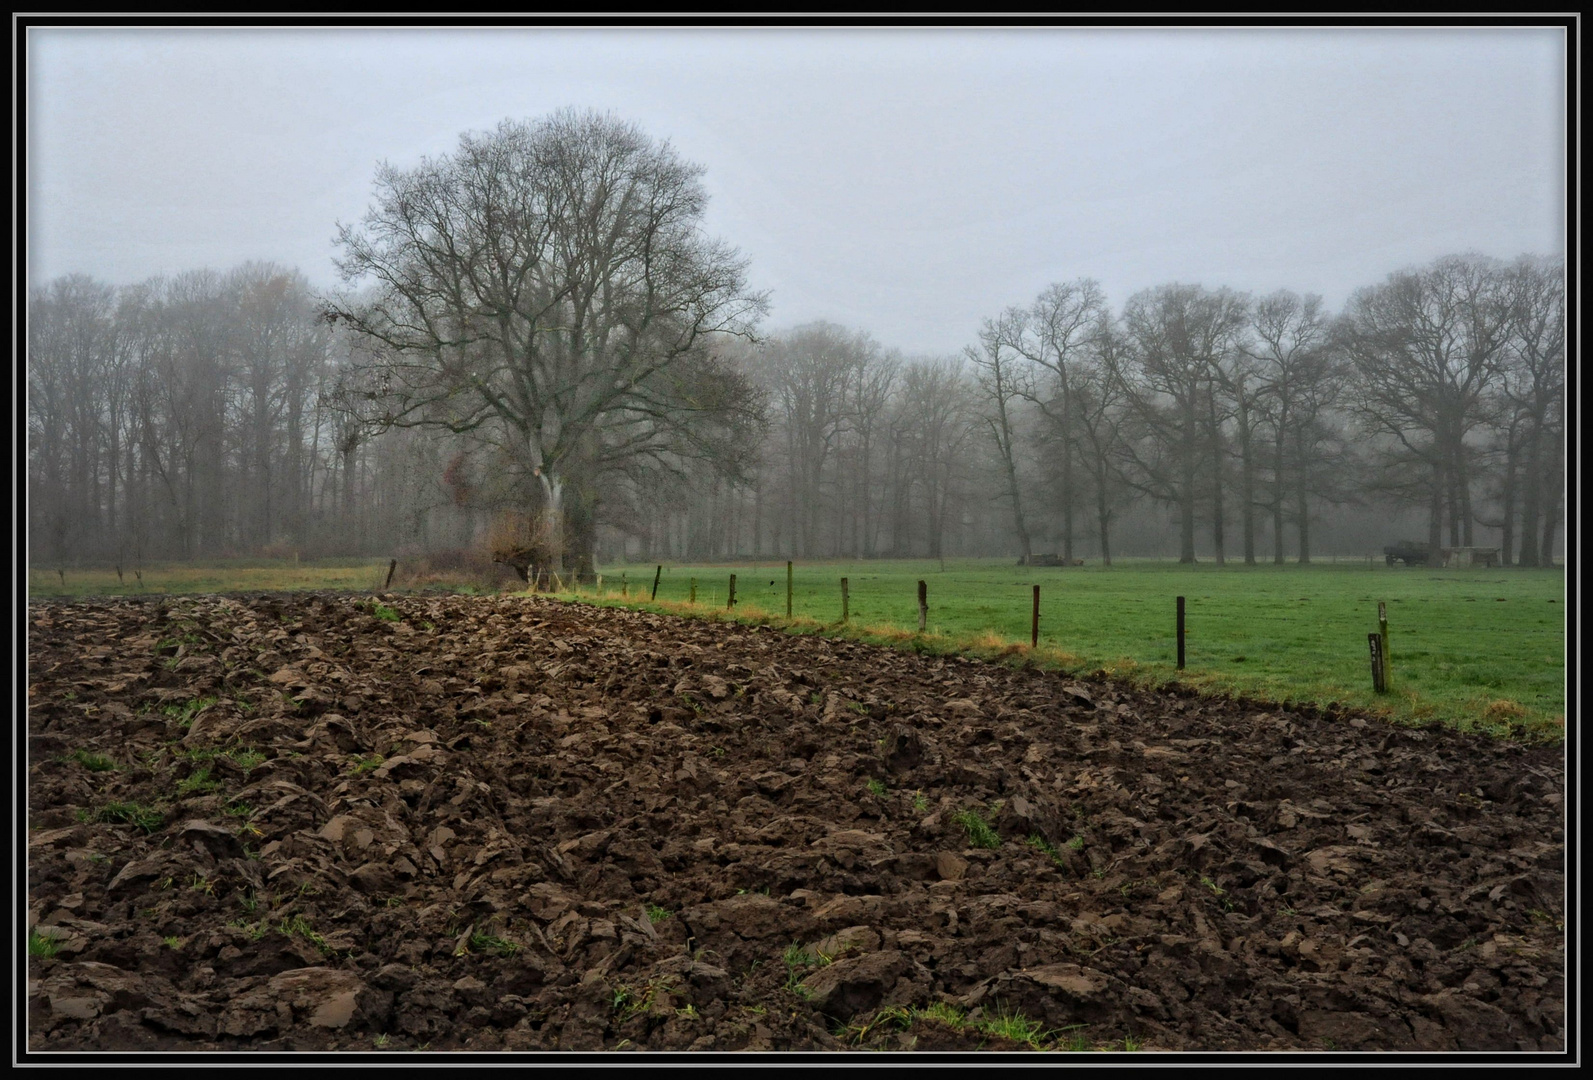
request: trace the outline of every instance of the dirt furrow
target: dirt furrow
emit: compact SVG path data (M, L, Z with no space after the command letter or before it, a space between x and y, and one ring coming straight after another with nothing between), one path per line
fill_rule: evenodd
M29 606L29 1036L32 1049L239 1048L625 1049L1016 1048L1559 1050L1564 1039L1563 752L1324 712L1132 690L1111 682L730 625L527 598L382 598L313 594L37 604Z

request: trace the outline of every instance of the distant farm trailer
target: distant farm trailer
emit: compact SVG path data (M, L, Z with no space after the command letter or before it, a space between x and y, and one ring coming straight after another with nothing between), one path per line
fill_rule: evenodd
M1398 560L1409 566L1426 565L1442 567L1481 567L1490 568L1499 565L1499 548L1465 547L1432 549L1429 544L1412 541L1402 541L1384 548L1386 564L1392 566Z
M1442 565L1460 567L1480 567L1491 568L1499 565L1500 548L1462 547L1441 550Z

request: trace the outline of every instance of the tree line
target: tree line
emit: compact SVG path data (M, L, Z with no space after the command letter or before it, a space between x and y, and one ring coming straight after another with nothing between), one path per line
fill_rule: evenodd
M343 436L335 415L321 407L327 387L330 339L302 276L274 266L250 263L225 274L197 271L117 289L79 274L59 279L29 294L27 317L28 528L32 555L45 560L179 558L258 550L285 536L307 541L318 535L327 498L347 490L348 458L334 452Z
M908 358L858 329L817 322L772 335L759 330L768 298L748 287L746 259L702 232L702 169L614 117L568 111L462 138L458 151L405 171L383 166L367 216L339 230L344 289L317 295L297 271L267 264L183 274L118 288L75 274L30 291L27 312L28 531L34 560L136 560L255 554L383 554L477 545L506 521L547 524L572 572L589 577L598 558L1032 555L1040 544L1109 561L1125 521L1141 534L1152 511L1170 516L1178 558L1244 559L1311 560L1313 524L1349 507L1399 506L1424 514L1431 545L1473 546L1479 527L1498 534L1508 565L1549 564L1564 504L1564 267L1558 259L1450 256L1358 290L1336 315L1317 297L1168 284L1133 294L1115 311L1097 282L1080 277L986 319L960 354Z
M798 328L751 352L748 366L768 397L766 432L747 485L696 501L673 509L663 527L687 530L684 555L791 553L806 557L937 556L945 553L950 526L960 553L1034 553L1039 533L1065 558L1112 558L1114 525L1145 503L1169 510L1177 533L1170 540L1182 562L1195 561L1198 532L1215 562L1312 560L1312 522L1350 507L1402 506L1424 514L1431 547L1476 546L1479 526L1494 531L1507 565L1550 565L1564 503L1564 287L1561 261L1525 256L1508 263L1475 254L1442 258L1356 291L1340 314L1329 313L1320 297L1280 291L1260 296L1178 283L1140 291L1114 311L1096 280L1053 283L1031 302L986 319L960 357L910 360L881 349L867 334L821 323Z

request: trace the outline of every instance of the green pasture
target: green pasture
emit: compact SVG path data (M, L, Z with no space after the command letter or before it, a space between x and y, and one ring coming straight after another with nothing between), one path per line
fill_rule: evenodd
M963 651L1084 671L1101 669L1150 685L1176 678L1202 689L1241 693L1282 702L1341 702L1406 721L1437 719L1466 729L1555 737L1563 734L1565 706L1565 578L1562 570L1392 568L1362 560L1299 565L1217 566L1128 560L1111 567L1023 568L1007 560L806 562L794 567L792 627L931 651ZM29 593L34 596L182 593L316 589L379 590L388 568L386 559L305 561L253 559L145 566L140 581L129 568L72 569L29 568ZM564 595L588 602L645 606L687 614L723 616L730 573L738 575L738 619L784 623L785 562L664 566L656 604L648 603L656 565L604 566L601 589ZM1366 634L1376 629L1377 601L1387 602L1390 625L1392 692L1376 696L1371 688ZM1186 596L1186 670L1175 672L1175 597ZM1033 585L1041 587L1040 650L1028 649ZM917 635L916 582L928 583L927 635ZM850 579L850 623L841 627L840 578ZM461 589L475 592L481 585L461 580ZM697 582L696 604L690 603L691 579Z
M28 589L30 597L57 596L183 594L248 591L315 590L364 590L381 587L387 571L388 559L273 560L258 559L199 560L187 563L162 563L146 565L136 571L125 565L119 577L114 567L72 568L28 568Z
M1125 560L1112 567L1024 568L1003 560L922 561L803 563L794 568L792 616L830 629L841 617L840 578L849 578L851 636L904 643L903 631L917 632L916 581L927 582L931 646L1000 654L1002 643L1029 643L1033 585L1041 587L1040 660L1079 670L1102 669L1151 684L1177 677L1193 686L1284 701L1342 702L1410 721L1437 719L1465 728L1559 737L1564 732L1565 586L1563 570L1405 568L1358 560L1307 566L1183 564ZM724 609L729 573L737 573L738 609L784 618L786 565L664 566L657 599L673 608L688 600L691 578L697 578L697 608ZM1386 602L1390 627L1391 693L1372 692L1367 634L1377 629L1377 602ZM611 597L623 578L632 602L650 594L655 566L606 567L602 591ZM1186 670L1175 671L1175 597L1186 596Z

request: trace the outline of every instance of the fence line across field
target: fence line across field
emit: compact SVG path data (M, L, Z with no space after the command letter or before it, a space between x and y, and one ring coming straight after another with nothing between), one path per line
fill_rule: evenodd
M1368 658L1372 667L1373 691L1381 696L1392 689L1392 651L1389 647L1388 601L1379 601L1375 612L1379 628L1367 635ZM1178 672L1187 667L1187 597L1177 596L1174 600L1174 664ZM1040 585L1032 585L1029 612L1029 647L1040 650ZM918 603L918 633L929 633L929 581L919 578L916 588ZM785 616L795 619L795 561L788 559L785 563ZM841 601L840 626L851 625L851 577L840 577ZM726 613L736 607L738 575L731 573L725 600ZM698 577L687 577L687 602L694 607L698 602ZM651 597L655 602L664 572L664 564L655 564ZM620 597L629 597L628 574L620 572ZM389 584L398 561L394 558L386 572ZM549 570L552 585L562 586L562 579ZM718 607L718 594L715 588L709 607ZM602 595L602 578L597 576L597 591Z

